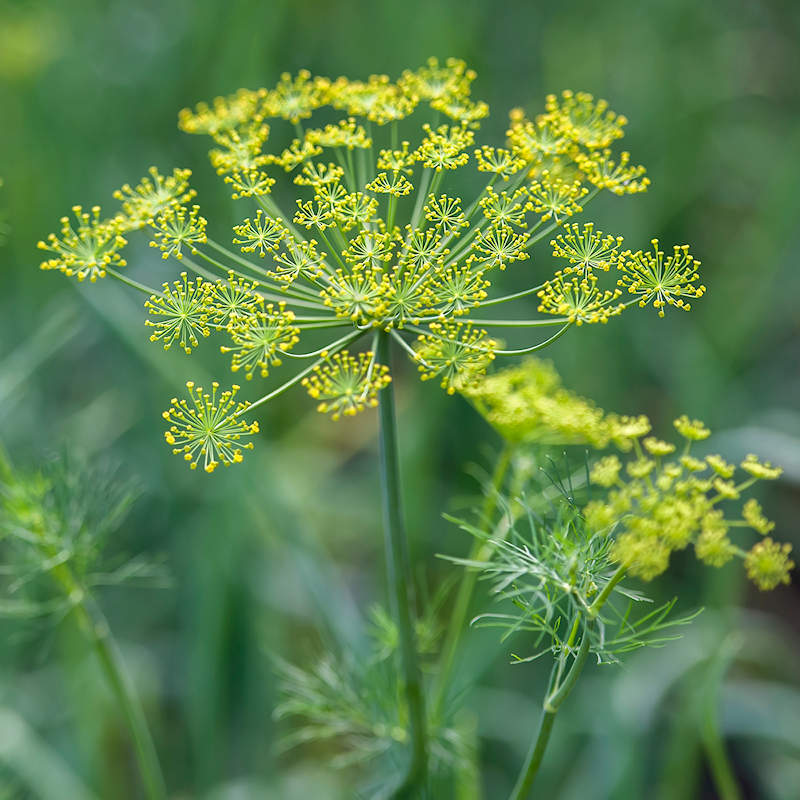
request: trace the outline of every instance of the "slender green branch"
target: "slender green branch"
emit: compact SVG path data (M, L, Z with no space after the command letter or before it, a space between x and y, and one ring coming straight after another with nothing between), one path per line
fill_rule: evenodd
M627 566L621 565L611 577L601 592L594 601L587 611L587 615L592 619L596 618L600 610L607 600L613 590L624 577L627 571Z
M721 800L741 800L742 795L719 728L718 711L719 688L724 676L740 645L737 637L728 636L713 658L703 690L703 696L701 710L701 737L714 784Z
M551 344L565 334L572 324L571 322L567 322L558 332L546 340L537 344L524 348L508 350L499 350L493 351L498 355L519 355L534 352L543 349Z
M240 412L233 416L239 416L239 414L248 412L280 395L299 382L325 360L326 357L333 354L362 336L364 332L359 330L346 336L327 346L323 351L325 355L319 358L306 368L294 376L279 387L250 404Z
M509 800L524 800L529 796L530 790L541 765L558 710L574 687L583 669L589 652L591 620L587 620L584 629L580 645L572 664L563 681L554 687L543 703L543 715L536 738L533 742L514 788L511 793Z
M116 644L111 635L108 625L99 609L86 591L78 582L66 563L61 563L52 570L53 575L68 596L75 603L74 610L81 629L90 641L107 680L112 690L129 729L146 795L149 800L166 800L167 792L156 750L143 710Z
M481 301L475 305L477 307L483 307L495 305L521 298L533 294L544 287L544 283L525 290L498 298L490 300Z
M399 466L393 388L391 383L379 392L380 444L380 473L385 539L386 570L394 614L398 625L400 658L406 699L408 704L411 759L405 779L394 793L394 798L421 798L427 774L427 734L424 695L416 645L410 594L412 586L412 577L401 508ZM390 367L390 333L381 330L377 338L377 359L382 364Z
M162 296L162 292L158 290L153 289L126 276L109 267L105 267L107 273L123 283L149 296Z
M507 320L499 319L495 320L477 319L469 317L469 321L473 324L488 327L543 327L559 325L563 325L570 321L564 317L559 317L531 320Z

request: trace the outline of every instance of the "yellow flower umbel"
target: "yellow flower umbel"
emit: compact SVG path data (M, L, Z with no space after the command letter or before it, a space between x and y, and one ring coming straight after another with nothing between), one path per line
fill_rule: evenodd
M170 409L163 413L163 417L170 425L164 436L174 453L182 455L194 470L201 461L203 469L210 473L221 463L226 466L242 461L242 449L252 449L253 443L240 444L242 438L258 433L259 427L257 422L247 423L238 416L248 408L248 403L242 403L235 400L239 387L235 384L231 390L219 391L219 383L213 382L211 394L204 393L202 387L196 387L193 382L187 382L186 386L189 392L189 400L173 398Z
M357 358L349 354L335 353L321 365L315 367L310 376L303 378L302 383L312 398L319 401L317 409L320 413L330 414L333 420L338 420L342 415L351 416L368 407L375 407L378 403L378 392L388 384L391 379L387 366L376 363L375 352L361 352Z
M94 206L90 213L84 212L81 206L74 206L73 211L78 225L74 228L68 217L61 218L62 228L60 237L50 233L46 241L38 242L39 248L56 254L41 264L42 269L57 269L69 276L75 276L80 282L88 278L91 283L106 276L108 270L125 266L126 262L118 252L128 243L121 234L121 227L118 220L101 220L99 206Z
M378 352L378 336L387 335L415 361L423 379L436 377L449 392L467 388L496 358L541 350L573 326L606 321L638 302L687 307L686 298L702 291L693 289L697 263L681 248L672 259L621 252L622 237L596 232L590 220L571 225L553 239L553 231L583 213L597 193L632 194L648 188L643 168L631 165L628 154L613 151L628 121L590 94L569 92L547 96L544 112L530 119L514 109L505 142L480 142L480 124L489 106L470 97L475 75L460 59L430 60L417 70L406 70L396 82L381 74L364 80L284 74L273 88L247 89L179 113L179 127L188 133L211 136L210 162L242 208L232 234L214 232L195 204L187 169L161 175L155 168L134 188L126 184L115 195L122 207L109 221L77 209L78 228L65 221L63 232L40 245L55 255L41 266L92 280L109 275L147 293L152 337L166 345L177 340L187 353L210 332L225 336L233 370L267 378L285 361L310 361L255 402L263 403L305 379L306 387L319 394L319 409L344 414L370 406L385 372L370 354L369 387L361 402L341 400L364 364L361 351ZM158 292L121 273L125 231L151 230L151 245L201 279L197 284L186 278ZM539 293L541 318L485 318L480 311ZM504 296L493 285L501 272L521 267L530 287ZM552 329L511 349L501 348L498 327L526 334ZM530 259L537 243L550 241L557 264L548 269L545 258ZM288 209L277 201L272 191L290 195ZM296 345L307 338L313 343L301 353Z
M193 281L189 280L187 273L182 272L179 281L175 281L172 286L164 282L161 294L152 296L145 302L145 306L153 319L146 319L144 324L155 329L149 338L152 342L161 340L166 351L177 340L182 349L188 354L199 344L199 337L209 337L207 297L212 286L199 277Z
M751 498L731 517L727 511L757 480L778 478L782 471L749 455L739 466L746 475L737 479L737 468L715 453L699 460L690 454L691 443L706 439L711 431L701 422L684 416L675 421L675 427L686 443L676 458L676 445L652 437L642 438L650 426L641 426L636 436L628 425L623 426L633 445L633 458L624 466L617 456L608 456L595 463L590 472L591 483L610 490L606 498L589 502L584 511L586 520L596 529L605 529L615 537L611 555L632 574L649 581L666 570L671 553L692 544L698 558L710 566L720 567L735 557L743 558L748 575L760 589L770 589L789 580L789 572L794 565L789 559L790 545L778 545L767 538L755 544L749 552L744 551L728 536L733 528L748 527L763 535L771 531L775 525L765 518L758 502Z
M460 390L492 426L510 443L563 444L589 444L597 448L606 448L617 431L617 418L604 412L589 401L566 389L562 385L560 377L551 363L533 358L526 358L521 364L499 370L467 385Z
M651 302L658 311L660 317L664 317L664 310L667 304L688 311L692 307L683 298L693 299L702 297L705 292L705 285L695 285L699 277L698 268L701 263L690 255L688 245L674 247L672 254L665 258L665 253L658 249L658 240L652 240L653 252L638 252L634 254L625 254L622 258L620 266L622 273L618 283L630 293L640 297L639 304L642 308Z

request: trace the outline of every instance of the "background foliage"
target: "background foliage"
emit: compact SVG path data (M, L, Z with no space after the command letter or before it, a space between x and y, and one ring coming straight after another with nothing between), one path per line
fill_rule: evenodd
M40 272L35 244L73 204L103 201L118 184L139 179L149 165L191 167L206 216L224 221L234 207L206 161L205 144L176 131L177 109L240 87L270 86L283 70L358 77L417 66L429 55L462 57L479 72L473 94L491 104L490 132L502 135L509 106L538 110L546 92L569 88L591 91L631 118L625 143L654 182L647 195L598 208L599 224L636 242L655 231L663 241L688 241L703 262L708 293L691 315L630 314L605 326L573 331L550 350L569 387L620 413L647 413L663 431L681 411L703 419L717 432L712 447L733 460L752 450L786 467L785 477L764 501L778 522L777 537L800 544L796 522L800 506L800 269L800 83L800 6L792 0L630 0L490 3L480 0L408 0L404 3L305 0L0 2L0 281L0 438L16 462L29 465L66 446L91 459L111 456L144 490L118 541L120 550L165 555L175 578L171 590L111 589L101 598L131 664L161 746L169 783L187 797L351 797L348 775L332 773L314 749L278 756L280 725L272 721L276 682L270 653L301 662L316 658L325 643L362 636L367 608L383 597L372 415L333 424L316 414L299 389L266 410L260 445L245 465L208 477L189 472L163 445L159 413L187 376L202 382L199 366L148 343L139 300L115 285L85 288ZM679 643L631 657L623 671L595 669L570 703L540 787L564 800L580 797L667 798L711 797L694 716L697 687L723 671L703 661L713 640L736 652L719 692L723 727L749 797L791 799L800 783L800 658L797 584L760 597L733 567L711 577L687 559L655 588L666 598L679 593L682 608L709 607ZM126 735L81 640L67 625L33 636L30 622L4 621L0 674L0 797L29 797L16 779L25 761L39 775L67 764L103 797L134 797ZM466 552L468 537L440 518L477 489L464 466L488 463L494 436L467 404L415 379L409 371L397 381L409 524L422 586L436 586L453 568L433 554ZM506 791L532 731L546 667L509 665L501 649L491 665L480 662L492 632L478 632L462 670L486 670L471 706L480 714L486 798ZM160 281L161 259L142 247L129 255Z

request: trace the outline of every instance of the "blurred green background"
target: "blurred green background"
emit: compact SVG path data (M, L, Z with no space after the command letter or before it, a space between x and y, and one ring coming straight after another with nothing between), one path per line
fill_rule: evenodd
M164 554L175 579L170 590L112 589L101 598L141 689L175 796L227 798L353 798L353 775L332 772L314 749L278 756L272 653L307 664L331 638L358 636L367 607L382 597L382 565L372 415L334 424L318 416L300 390L265 410L258 448L243 466L209 477L189 472L164 446L159 413L185 380L223 372L211 349L192 363L147 342L140 299L111 284L86 287L40 270L36 244L74 204L108 203L113 189L144 174L148 165L191 167L204 213L219 230L235 221L233 205L206 160L206 143L177 132L178 109L238 88L273 85L280 73L304 67L322 75L396 74L432 55L464 57L478 72L473 94L492 106L486 137L502 135L511 105L537 112L547 92L568 88L592 91L631 119L625 144L654 182L647 195L596 202L597 224L643 246L655 235L667 244L689 242L703 264L707 295L690 314L630 313L606 326L577 329L550 351L568 386L621 413L648 413L662 432L679 412L702 418L715 430L713 446L732 461L753 450L786 468L785 476L763 501L778 523L777 537L800 545L800 190L800 4L793 0L568 0L564 2L259 0L0 2L0 438L17 463L28 466L63 448L94 458L111 457L142 486L142 495L120 538L120 551ZM679 594L681 608L709 607L681 642L631 658L623 669L592 670L560 719L541 787L544 796L570 798L713 798L691 710L700 662L732 626L746 635L720 695L722 725L748 797L795 800L800 794L800 627L798 584L762 596L743 582L738 566L711 576L686 558L655 589L661 595ZM25 720L29 758L51 752L105 798L137 798L125 731L81 641L66 625L41 636L5 624L0 675L0 798L33 797L14 776L12 740ZM499 443L466 404L416 380L410 370L398 380L407 513L421 582L433 587L453 570L434 553L463 553L469 544L440 515L477 490L465 467L486 464ZM511 666L503 648L470 703L480 717L486 799L507 793L535 723L546 665ZM163 262L139 244L130 248L130 267L159 281Z

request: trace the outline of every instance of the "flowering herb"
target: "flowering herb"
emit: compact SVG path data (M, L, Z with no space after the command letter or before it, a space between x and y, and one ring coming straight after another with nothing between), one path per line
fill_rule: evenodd
M633 304L689 309L689 299L702 296L696 261L682 245L666 258L655 243L653 252L623 250L623 237L596 231L591 221L573 223L598 193L637 194L649 186L642 167L631 165L628 153L613 153L628 121L589 94L568 92L547 97L544 112L532 117L513 109L505 143L480 143L479 128L489 106L470 97L475 74L460 60L429 60L420 70L404 72L396 82L382 75L363 81L284 74L273 89L246 90L179 112L180 129L213 138L210 161L244 209L228 245L212 238L184 168L163 176L154 167L136 187L125 185L113 195L122 205L110 218L75 207L77 226L64 218L62 232L39 244L52 255L41 267L93 282L110 276L146 292L152 339L168 347L175 341L188 353L213 332L228 337L232 371L267 378L284 363L309 362L253 403L207 418L223 439L242 414L300 382L317 402L317 409L336 418L368 407L391 377L389 365L377 365L376 335L388 334L416 364L423 379L437 379L449 393L468 388L499 357L539 351L574 326L608 321ZM156 291L126 277L123 253L128 233L150 229L153 246L181 265L180 279ZM203 456L206 466L239 462L242 449L215 448L215 432L185 427L182 442ZM538 295L540 318L485 319L481 311L531 295ZM536 277L529 288L508 296L493 287L502 270L524 268ZM540 335L523 348L505 349L497 330L522 327ZM550 244L555 263L549 270L541 257L532 268L529 259L537 243ZM311 121L317 112L341 118L315 127ZM249 436L256 428L242 422L238 435ZM451 186L471 187L459 196Z

